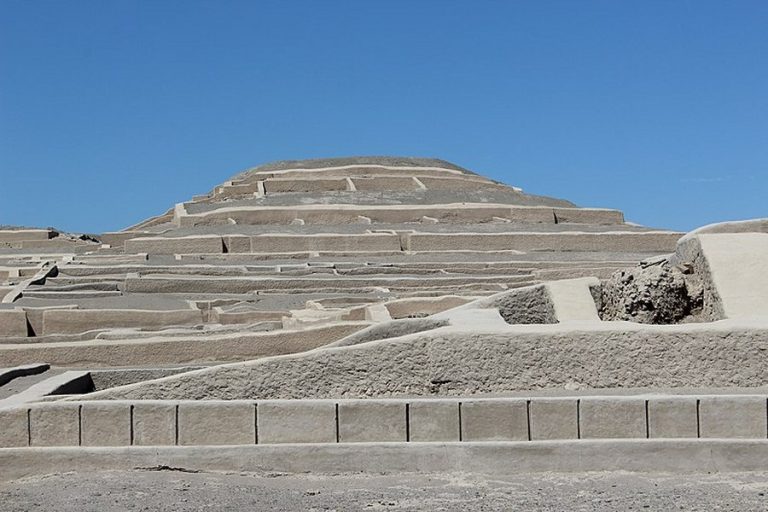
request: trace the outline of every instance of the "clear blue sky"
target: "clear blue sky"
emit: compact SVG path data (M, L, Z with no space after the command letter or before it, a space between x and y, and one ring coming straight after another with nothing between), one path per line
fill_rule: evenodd
M564 197L581 205L620 208L635 223L686 230L710 222L768 215L768 3L764 1L464 1L436 0L328 1L0 0L0 224L51 225L74 231L98 232L123 228L215 186L243 168L277 159L377 154L441 157L534 193Z

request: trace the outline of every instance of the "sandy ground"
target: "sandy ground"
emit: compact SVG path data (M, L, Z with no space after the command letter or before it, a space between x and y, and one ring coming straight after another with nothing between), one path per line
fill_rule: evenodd
M708 475L637 474L627 473L547 474L521 475L495 478L465 475L304 475L195 473L158 468L151 470L117 471L86 474L64 473L0 483L0 510L5 511L162 511L286 510L329 511L375 510L399 511L422 510L436 511L495 510L598 511L629 510L742 511L768 510L768 473L739 473Z

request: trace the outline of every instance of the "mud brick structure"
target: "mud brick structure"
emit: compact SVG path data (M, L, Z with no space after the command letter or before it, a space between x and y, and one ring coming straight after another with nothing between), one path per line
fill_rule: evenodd
M115 468L154 463L216 469L290 471L382 471L491 468L497 471L635 469L685 470L709 465L733 469L766 469L768 437L768 219L710 225L687 234L628 223L619 210L579 207L567 200L533 195L442 160L392 157L350 158L276 162L244 171L217 187L121 231L83 237L46 229L3 227L0 231L0 460L8 479L47 470Z

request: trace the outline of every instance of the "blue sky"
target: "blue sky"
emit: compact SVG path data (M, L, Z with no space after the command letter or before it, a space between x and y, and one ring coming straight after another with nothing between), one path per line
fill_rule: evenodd
M1 0L0 5L0 224L53 225L71 231L97 232L120 229L213 187L245 167L277 159L379 154L441 157L534 193L563 197L582 205L624 209L629 221L684 230L712 222L768 215L768 2L762 1L430 1L212 1L94 1Z

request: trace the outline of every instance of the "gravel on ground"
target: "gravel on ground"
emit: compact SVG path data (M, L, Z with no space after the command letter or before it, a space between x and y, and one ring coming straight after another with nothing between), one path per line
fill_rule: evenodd
M528 474L501 477L455 474L365 475L315 475L187 472L181 468L146 468L138 470L55 474L0 483L0 508L4 511L124 511L219 511L242 510L331 511L374 510L401 511L532 510L555 511L671 510L698 511L755 511L768 509L768 473L693 474L689 475L624 473Z

